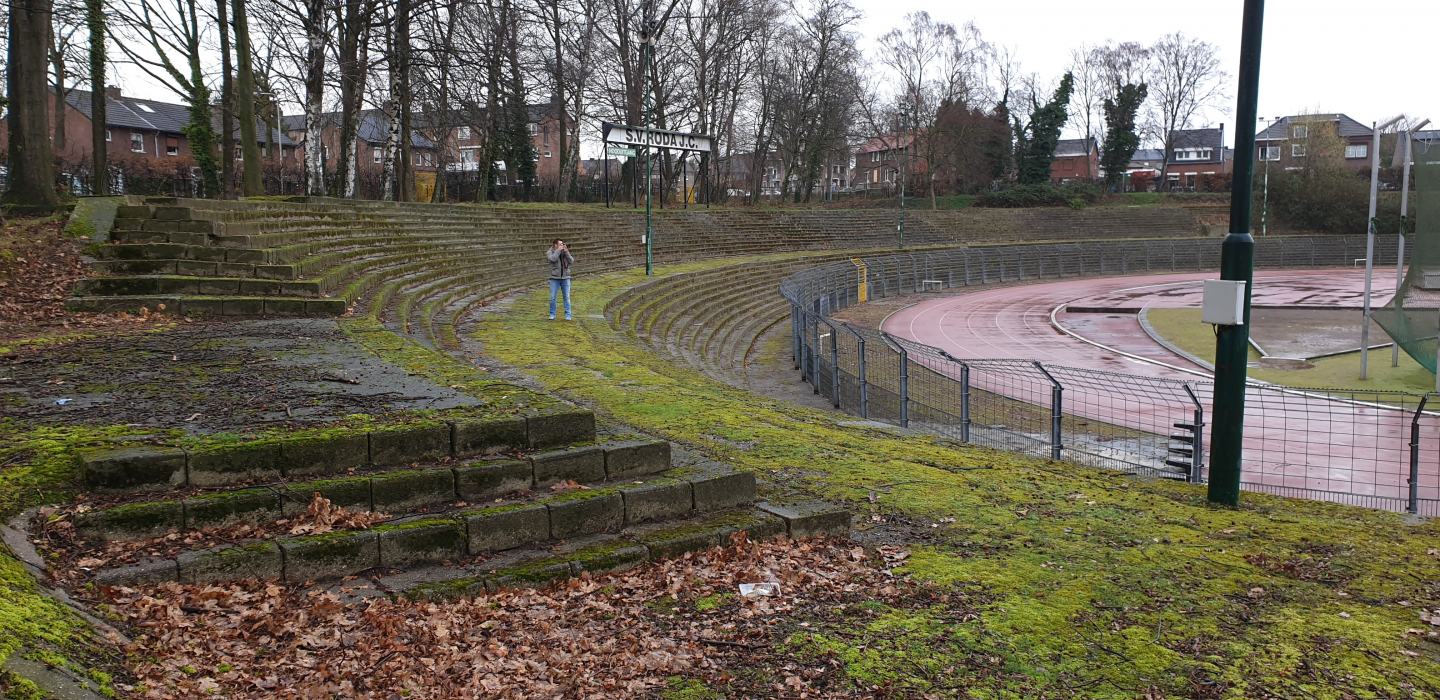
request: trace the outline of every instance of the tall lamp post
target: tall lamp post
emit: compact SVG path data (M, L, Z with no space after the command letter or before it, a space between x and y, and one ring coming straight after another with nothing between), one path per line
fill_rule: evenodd
M1261 233L1262 237L1266 236L1268 232L1268 167L1270 160L1271 137L1269 133L1269 126L1265 131L1265 145L1266 151L1263 159L1264 165L1262 205L1261 228ZM1276 121L1265 118L1258 118L1257 121Z
M1365 282L1364 286L1363 315L1361 333L1361 361L1359 378L1363 380L1367 379L1368 352L1369 346L1369 333L1371 322L1371 297L1375 235L1377 231L1376 223L1378 188L1379 153L1379 140L1380 132L1400 121L1401 117L1396 117L1383 124L1377 125L1372 121L1372 161L1370 195L1368 214Z
M1411 159L1411 144L1414 133L1422 128L1431 121L1427 118L1412 128L1403 132L1404 143L1402 153L1402 164L1403 168L1400 222L1397 251L1396 295L1398 296L1403 282L1404 270L1405 237L1408 230L1408 200L1409 178ZM1396 341L1392 346L1392 367L1398 367L1398 359L1400 344ZM1440 374L1437 374L1437 391L1440 391Z
M646 276L653 275L653 260L652 185L652 140L650 132L650 88L648 74L649 70L651 49L656 44L656 32L659 22L653 18L652 4L647 2L646 7L647 12L643 22L641 34L642 46L642 78L643 122L642 127L645 131L645 157L646 219L645 248Z
M900 199L900 218L898 230L899 249L904 250L905 199L906 191L906 180L908 168L908 143L904 140L908 132L908 109L902 108L900 112L902 119L902 132L901 136L902 156Z
M1211 464L1208 498L1211 502L1232 506L1238 505L1241 468L1248 347L1248 328L1253 277L1254 239L1250 232L1253 203L1253 185L1258 86L1263 28L1264 0L1246 0L1244 6L1237 106L1235 158L1229 233L1222 244L1221 279L1245 281L1242 325L1216 325L1216 343L1211 450Z

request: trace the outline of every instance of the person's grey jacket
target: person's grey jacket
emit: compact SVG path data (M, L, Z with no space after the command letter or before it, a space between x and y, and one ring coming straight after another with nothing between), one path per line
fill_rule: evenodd
M574 258L567 249L563 251L553 248L548 251L546 256L550 264L550 279L567 279L571 278L570 269L574 262Z

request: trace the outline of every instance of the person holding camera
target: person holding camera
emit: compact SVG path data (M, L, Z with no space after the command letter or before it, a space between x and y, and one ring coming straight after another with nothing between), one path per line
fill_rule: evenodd
M564 302L565 320L571 320L572 313L571 304L571 288L570 269L575 261L563 240L556 238L546 256L550 266L550 310L549 319L554 321L556 314L556 293L563 290Z

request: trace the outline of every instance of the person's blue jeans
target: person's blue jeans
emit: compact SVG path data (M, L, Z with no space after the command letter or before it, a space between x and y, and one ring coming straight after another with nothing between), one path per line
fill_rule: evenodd
M564 308L566 320L571 318L571 279L550 279L550 298L549 303L550 317L554 318L556 314L556 300L557 292L563 290Z

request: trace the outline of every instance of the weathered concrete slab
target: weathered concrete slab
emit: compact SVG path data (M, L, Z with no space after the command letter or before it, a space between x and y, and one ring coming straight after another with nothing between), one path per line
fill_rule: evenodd
M563 539L580 535L619 530L624 524L624 499L618 492L577 492L565 497L546 500L550 513L550 536L554 539Z
M396 525L376 527L375 532L379 535L380 565L389 568L407 568L416 564L441 562L458 559L466 555L466 535L463 523L453 520L429 519Z
M570 480L585 483L602 481L606 478L605 465L605 452L600 446L550 452L535 455L531 458L534 468L535 487L542 488L559 481Z
M463 457L490 454L503 450L521 448L529 445L525 418L478 420L467 420L453 422L453 444L455 457Z
M223 527L243 521L253 523L258 523L280 519L284 515L279 489L257 488L203 495L184 501L185 524L187 528Z
M468 552L473 554L510 549L527 543L545 540L550 537L550 519L548 509L543 505L500 506L461 514L467 530Z
M390 430L379 430L370 432L370 457L373 464L380 465L410 464L416 462L434 462L451 455L451 427L447 424L407 427Z
M616 488L624 497L625 513L625 525L630 525L652 520L662 520L684 516L692 511L693 505L692 487L689 481L659 477L640 484L626 484Z
M380 512L402 512L437 504L454 502L457 498L455 491L455 476L451 469L437 468L402 471L371 477L373 509Z
M273 543L266 542L220 549L202 550L183 553L177 558L180 580L184 583L195 583L242 578L280 578L284 572L283 558L279 547Z
M781 518L786 522L789 536L793 539L822 536L847 536L850 530L851 514L845 510L826 503L814 502L801 502L783 505L767 503L756 504L758 508Z
M90 491L108 493L163 490L186 484L186 453L178 448L146 445L130 447L81 450L79 459L84 482Z
M320 535L284 542L280 545L284 552L284 578L290 582L301 582L346 576L380 566L379 537L375 532L345 532Z

